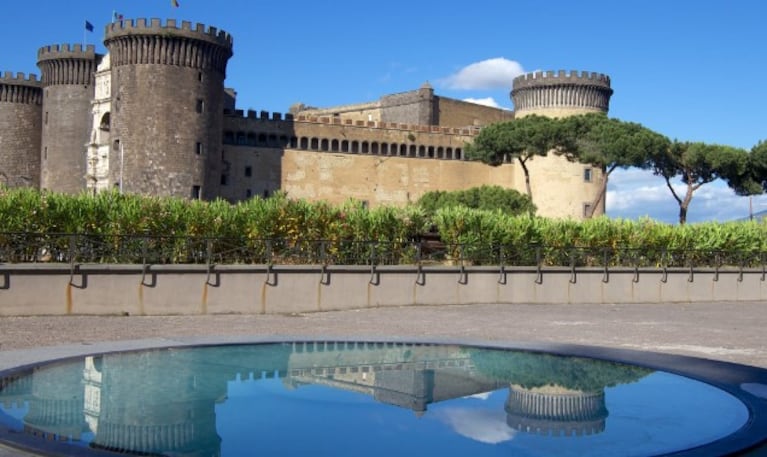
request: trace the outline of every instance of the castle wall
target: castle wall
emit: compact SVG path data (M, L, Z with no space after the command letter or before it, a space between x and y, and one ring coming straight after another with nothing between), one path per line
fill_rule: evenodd
M86 189L86 150L91 130L91 101L94 95L94 76L98 57L93 46L83 49L81 45L55 45L41 48L38 53L38 65L42 72L43 92L43 111L41 175L41 188L68 193L78 193Z
M183 22L178 29L174 20L168 20L166 25L154 18L150 22L140 19L136 21L122 21L108 26L105 42L111 54L112 99L112 149L109 163L121 164L112 168L112 181L120 183L125 192L194 198L214 199L219 193L223 116L225 102L223 82L232 44L231 36L214 28L206 28L199 23L194 30L189 22Z
M386 204L403 205L416 200L426 192L434 190L456 190L487 184L494 184L509 187L513 184L511 166L495 168L479 163L462 161L464 146L471 141L478 130L407 124L343 120L337 118L300 116L296 119L276 113L237 112L224 118L224 162L221 180L221 196L231 202L258 195L270 195L277 189L285 190L292 197L341 203L350 198L368 202L372 206Z
M447 191L460 190L485 184L509 187L513 185L513 165L490 167L481 163L456 160L423 159L400 157L387 157L332 153L320 153L288 149L282 161L282 188L291 197L342 203L351 198L366 202L372 207L384 205L402 206L416 201L426 192L438 190Z
M479 126L504 121L512 120L515 112L444 97L436 97L438 109L438 114L437 119L440 126L460 127L467 126Z
M0 77L0 186L17 187L40 187L40 152L42 120L42 87L35 75L13 74L7 72Z
M425 84L417 90L383 96L380 100L381 108L381 122L393 122L424 125L439 125L436 116L436 112L434 92L430 85Z
M338 117L342 119L350 119L354 121L382 121L382 112L380 102L363 103L348 105L341 105L328 108L319 109L313 108L303 108L295 111L291 110L294 115L302 115L310 117L323 117L327 116L334 117ZM304 105L299 105L300 108Z

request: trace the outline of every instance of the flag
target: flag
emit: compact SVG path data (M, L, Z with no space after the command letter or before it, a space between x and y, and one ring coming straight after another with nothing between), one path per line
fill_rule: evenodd
M171 0L171 3L173 7L178 7L180 6L178 0Z
M116 22L121 21L124 19L124 15L115 11L113 11L113 22Z
M85 30L89 32L93 32L94 30L94 26L90 22L86 20L85 23Z

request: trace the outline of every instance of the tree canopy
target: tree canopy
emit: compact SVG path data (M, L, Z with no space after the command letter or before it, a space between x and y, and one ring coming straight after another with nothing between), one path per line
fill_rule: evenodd
M562 123L550 118L536 115L532 115L511 121L492 124L483 128L475 139L473 143L467 146L466 153L467 158L481 161L492 166L497 166L507 161L516 160L522 168L525 178L525 184L528 197L533 201L529 170L527 166L527 162L538 156L545 156L549 151L561 149L566 139L562 127Z
M568 139L562 145L562 152L568 159L591 164L602 169L600 185L591 205L592 214L586 216L591 217L601 201L605 198L609 176L615 169L634 167L644 169L651 167L652 157L663 153L670 145L669 139L639 124L610 118L602 114L594 113L565 118L562 120L564 133Z
M697 142L682 142L674 141L666 151L652 157L653 173L664 178L668 187L679 206L679 219L680 225L686 223L688 208L695 192L704 185L722 178L729 186L735 189L741 188L742 192L753 189L744 178L747 174L749 159L748 153L743 149L722 145ZM686 186L684 195L680 195L670 182L677 176Z

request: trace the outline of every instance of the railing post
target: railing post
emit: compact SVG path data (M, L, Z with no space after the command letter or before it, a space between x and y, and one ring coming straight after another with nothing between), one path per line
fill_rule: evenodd
M542 268L541 264L542 264L541 246L536 246L536 270L537 274L536 276L535 283L540 285L543 281Z
M325 240L321 240L320 243L320 260L322 264L321 273L320 284L325 285L330 285L330 275L327 269L328 264L326 255Z
M498 283L504 285L507 283L507 279L505 267L505 251L504 246L502 243L499 248L499 263L500 267Z
M603 277L602 282L605 283L609 283L609 263L608 252L609 248L603 248Z
M576 248L572 248L570 251L570 266L571 276L569 282L574 285L577 281L576 270L576 265L575 256Z
M417 270L417 274L415 283L422 286L425 285L425 275L422 268L422 240L419 240L417 245L416 256Z

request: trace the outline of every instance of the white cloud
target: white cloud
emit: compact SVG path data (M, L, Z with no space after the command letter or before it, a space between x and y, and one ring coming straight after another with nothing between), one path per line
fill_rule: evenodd
M678 222L679 207L663 179L646 170L631 169L627 170L617 170L611 174L606 199L608 217L634 219L645 215L657 220L672 223ZM717 181L705 185L695 192L688 211L688 221L693 222L714 220L725 221L749 217L749 198L737 196L724 182ZM753 213L767 208L767 197L753 197ZM672 183L677 194L682 198L687 187L679 180Z
M450 425L456 433L480 442L494 444L510 440L514 438L516 432L507 425L505 412L501 411L478 409L452 408L448 408L438 411L437 415L440 420Z
M487 97L485 98L467 98L463 99L463 101L496 108L501 108L501 106L497 103L493 97Z
M469 90L484 89L510 89L514 78L525 73L524 69L518 62L501 57L476 62L464 67L457 72L447 77L440 80L440 83L450 89L465 89Z

